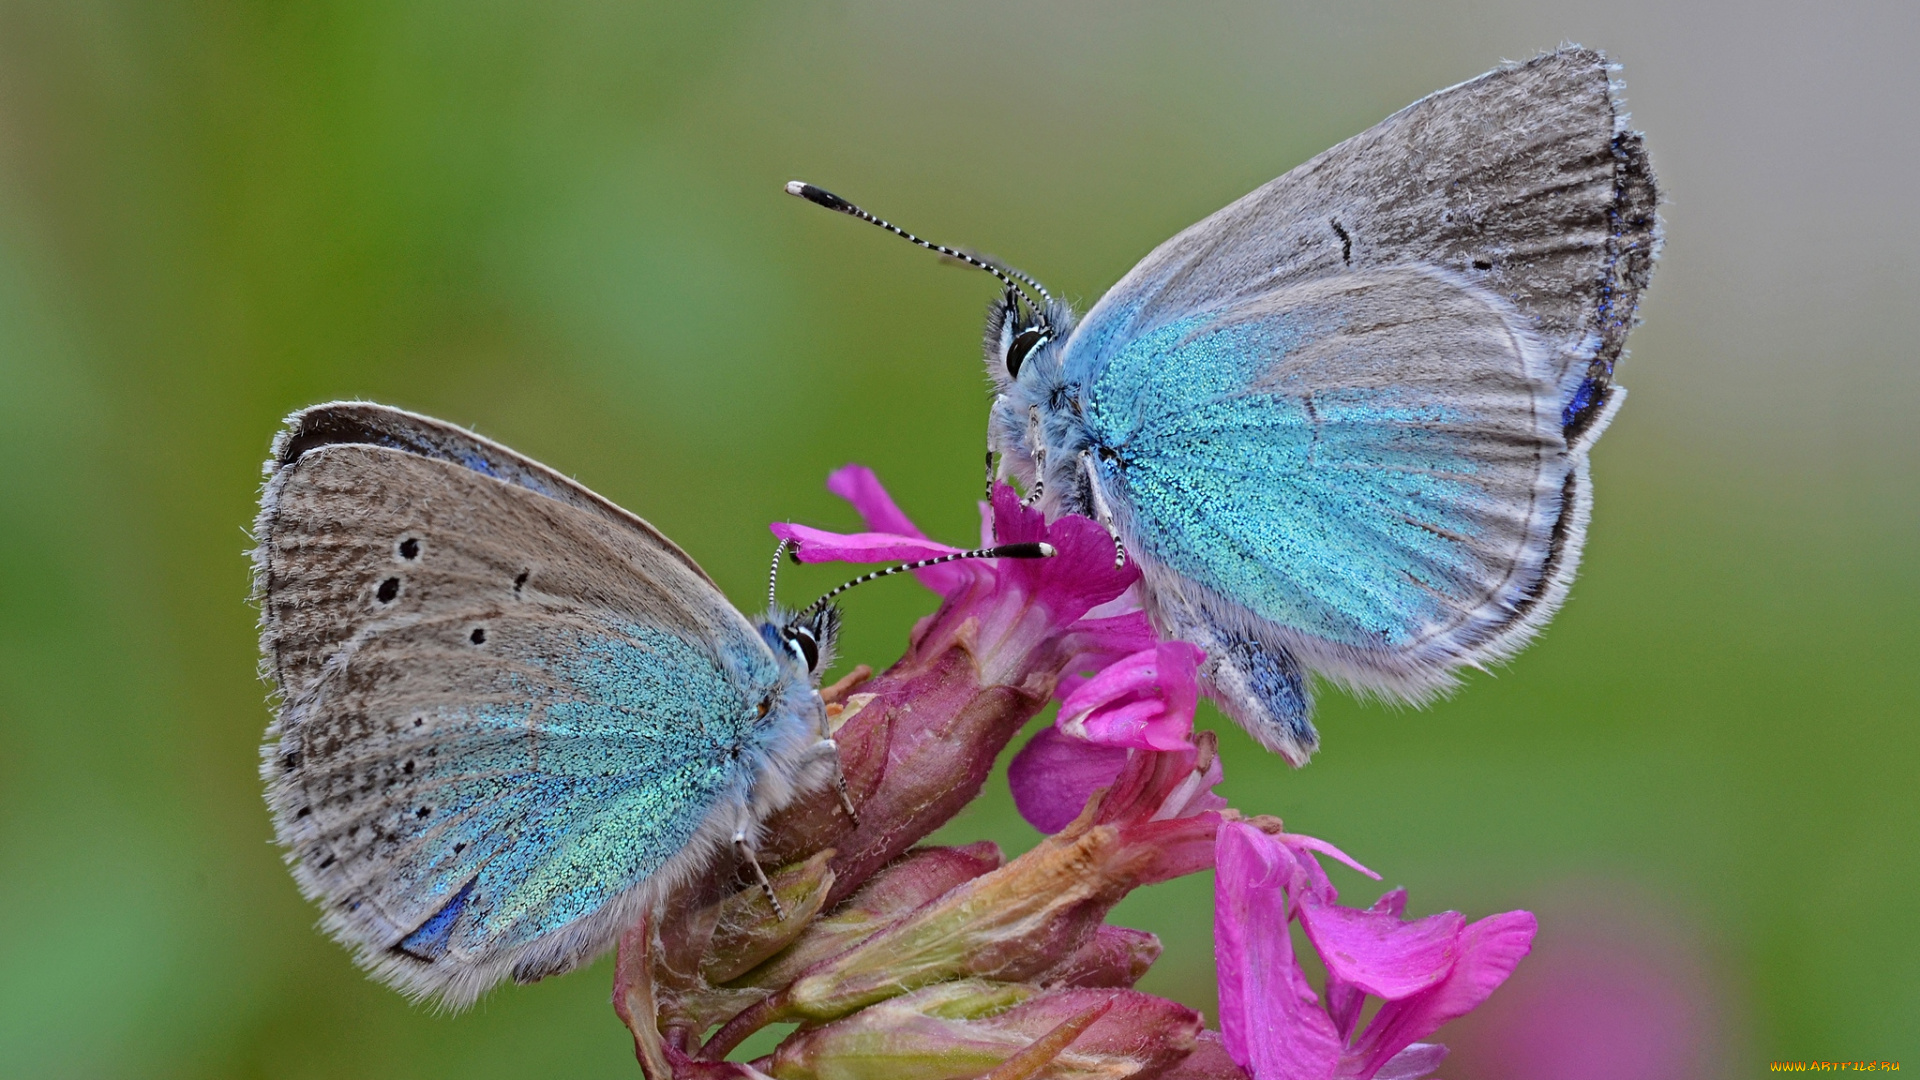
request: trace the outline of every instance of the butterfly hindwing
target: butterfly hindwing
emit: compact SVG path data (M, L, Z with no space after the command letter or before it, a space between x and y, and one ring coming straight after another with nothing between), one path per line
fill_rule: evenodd
M1162 625L1191 640L1214 637L1220 664L1240 668L1237 685L1270 688L1260 696L1304 704L1304 696L1274 682L1297 661L1353 683L1415 695L1444 680L1446 670L1499 634L1522 606L1553 541L1553 517L1540 510L1557 499L1569 469L1554 393L1540 351L1485 293L1438 271L1401 267L1308 282L1138 338L1115 356L1086 395L1086 421L1095 443L1111 450L1101 480L1147 578ZM1289 658L1248 667L1248 649L1284 649ZM1298 729L1305 719L1275 716L1255 730ZM1278 746L1302 741L1300 732L1273 733Z
M325 905L324 925L378 975L404 990L462 1005L503 976L538 977L592 957L638 913L638 904L701 861L737 823L771 739L812 742L811 692L683 553L633 517L512 452L425 418L359 405L316 409L296 419L264 494L255 567L263 610L263 649L283 700L262 762L277 828L303 888ZM299 433L369 417L412 440L313 442L286 452ZM488 472L460 461L486 453ZM429 441L450 453L421 454Z

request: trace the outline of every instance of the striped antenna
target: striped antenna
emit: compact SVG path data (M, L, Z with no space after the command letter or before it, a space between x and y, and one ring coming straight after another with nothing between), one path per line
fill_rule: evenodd
M868 573L834 588L803 610L803 614L823 609L833 598L856 586L881 578L903 572L916 570L961 560L988 558L1051 558L1058 552L1050 543L1019 543L972 550L894 566Z
M778 544L772 560L769 578L769 610L777 607L777 581L782 559L792 545L790 540L782 538Z
M840 197L819 187L798 180L787 183L785 190L789 193L829 209L852 216L882 228L914 244L990 273L1011 289L1018 290L1042 321L1046 321L1045 308L1015 284L1015 279L1033 288L1048 305L1053 304L1053 296L1039 282L1022 272L947 246L930 242L908 232Z

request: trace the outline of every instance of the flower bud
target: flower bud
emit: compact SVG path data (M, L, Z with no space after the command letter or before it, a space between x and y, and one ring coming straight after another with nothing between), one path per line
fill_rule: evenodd
M769 1058L754 1064L778 1080L958 1080L970 1077L1074 1080L1157 1075L1187 1056L1195 1048L1200 1032L1200 1015L1176 1003L1129 990L1070 989L1038 991L1034 987L968 979L935 985L791 1037Z
M1187 789L1213 775L1210 754L1203 771L1196 751L1179 754L1143 754L1131 761L1106 795L1094 799L1076 821L1003 868L967 882L855 946L809 969L781 994L777 1010L782 1017L824 1021L939 981L974 977L1026 981L1066 964L1086 945L1111 906L1134 888L1211 865L1213 837L1221 815ZM1200 812L1156 819L1170 804Z

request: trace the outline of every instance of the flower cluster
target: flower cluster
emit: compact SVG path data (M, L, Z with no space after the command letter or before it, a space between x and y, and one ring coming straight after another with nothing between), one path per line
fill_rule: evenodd
M1407 921L1401 889L1363 910L1344 906L1318 860L1325 855L1370 873L1326 842L1286 832L1278 819L1239 813L1213 792L1223 773L1211 734L1192 730L1203 652L1184 642L1160 642L1130 595L1138 570L1114 566L1105 530L1080 517L1047 522L1000 486L982 523L991 543L1049 542L1058 555L1044 560L948 563L915 572L944 602L914 628L905 657L878 678L858 674L827 692L857 824L849 823L830 794L801 801L769 823L763 852L786 917L733 874L694 883L622 939L614 999L650 1080L705 1078L1166 1078L1170 1080L1410 1080L1429 1075L1446 1050L1418 1041L1485 1000L1530 948L1533 916L1517 911L1471 923L1452 912ZM1208 869L1216 871L1216 951L1221 1016L1214 1032L1188 1007L1131 989L1161 952L1157 938L1104 920L1131 889ZM804 562L917 560L955 552L915 528L867 470L849 465L828 483L860 512L870 531L846 536L786 523L773 527ZM1031 851L1007 863L992 843L950 848L914 846L978 794L996 758L1026 722L1057 696L1059 719L1020 749L1008 774L1020 812L1047 836ZM725 1059L750 1033L779 1022L800 1025L772 1054L747 1064ZM1292 947L1296 920L1328 973L1317 996ZM1383 1002L1362 1025L1367 997Z

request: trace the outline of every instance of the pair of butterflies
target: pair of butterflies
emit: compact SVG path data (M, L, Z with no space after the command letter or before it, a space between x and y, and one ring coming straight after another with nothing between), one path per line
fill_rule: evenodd
M1611 380L1658 244L1654 183L1639 136L1626 128L1603 56L1572 48L1496 71L1424 99L1203 220L1155 250L1081 318L1020 273L964 255L1008 284L988 316L989 452L1047 513L1099 519L1143 572L1142 603L1162 633L1203 647L1210 694L1264 744L1300 763L1313 751L1308 674L1414 701L1450 684L1456 670L1515 652L1561 604L1578 559L1589 507L1587 452L1624 397ZM463 1006L506 976L527 982L592 960L666 890L707 867L730 844L749 861L759 821L836 773L816 680L837 623L831 607L743 616L685 553L643 521L539 464L451 425L381 406L347 402L296 413L275 443L256 532L265 665L280 694L262 765L276 828L301 888L324 907L323 925L379 978L410 994ZM794 194L879 222L834 195L796 183Z

